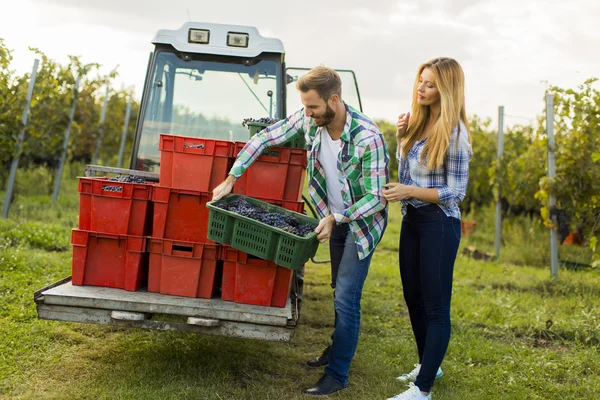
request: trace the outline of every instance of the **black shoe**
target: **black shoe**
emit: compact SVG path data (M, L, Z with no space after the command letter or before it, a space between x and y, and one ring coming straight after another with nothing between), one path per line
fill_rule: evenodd
M310 367L321 367L327 365L328 365L328 354L331 346L327 346L321 355L306 362L306 364Z
M345 387L341 385L332 377L324 373L317 383L312 387L304 391L304 394L315 396L325 396L339 391L345 389Z

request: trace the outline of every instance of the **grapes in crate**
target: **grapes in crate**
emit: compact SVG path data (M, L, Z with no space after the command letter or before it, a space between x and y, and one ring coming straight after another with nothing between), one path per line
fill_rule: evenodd
M128 183L144 184L148 183L141 177L136 175L116 175L116 176L109 179L111 181L121 182Z
M222 202L214 205L217 207L264 223L270 226L281 229L289 233L299 236L304 237L313 232L315 227L311 224L302 222L292 215L285 215L277 213L272 213L262 207L253 205L241 196L229 202Z
M246 127L248 123L256 123L268 125L271 125L281 120L279 119L275 119L268 117L263 117L258 119L250 118L245 118L242 123L242 126Z
M128 183L143 184L147 183L143 178L135 175L117 175L109 179L109 181L116 182ZM102 190L110 192L122 192L122 187L114 185L103 185Z

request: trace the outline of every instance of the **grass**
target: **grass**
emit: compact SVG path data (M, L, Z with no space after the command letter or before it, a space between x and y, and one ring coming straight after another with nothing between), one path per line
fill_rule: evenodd
M333 326L332 296L327 264L307 264L305 295L301 322L291 343L275 343L170 332L150 331L38 320L33 301L33 292L70 274L70 229L77 224L77 198L75 180L64 181L60 201L51 207L48 194L30 193L18 197L8 221L0 221L0 399L305 399L300 391L316 382L322 371L306 369L303 361L318 354L327 343ZM559 280L551 281L549 270L540 260L539 253L546 235L534 229L531 237L526 234L529 222L523 221L521 230L514 222L514 235L507 235L501 260L490 262L476 261L460 254L456 262L452 309L453 335L443 367L445 374L434 386L434 399L600 399L600 271L592 269L560 270ZM349 389L333 397L348 399L384 399L404 389L393 377L411 369L416 359L416 351L399 281L397 254L400 214L393 206L388 230L374 257L364 290L360 343L351 370ZM477 232L461 244L484 246L491 229L478 221ZM326 246L320 246L318 259L328 259Z
M508 217L502 219L500 262L518 265L549 267L550 263L550 245L548 229L544 227L540 218L531 219L526 217ZM484 252L495 254L495 210L490 207L464 216L464 220L474 220L477 225L474 233L462 241L463 246L473 246ZM559 246L559 268L580 269L591 267L593 251L587 246Z

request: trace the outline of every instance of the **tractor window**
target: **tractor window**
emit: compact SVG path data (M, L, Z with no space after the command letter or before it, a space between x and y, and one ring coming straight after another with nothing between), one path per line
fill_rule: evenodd
M177 54L169 52L158 52L156 57L142 124L141 136L137 156L137 168L156 172L159 161L158 141L160 133L238 141L247 141L249 135L248 129L242 126L243 118L278 117L278 94L282 89L277 84L281 75L281 65L275 61L253 59L246 63L241 58L237 63L231 62L180 58Z

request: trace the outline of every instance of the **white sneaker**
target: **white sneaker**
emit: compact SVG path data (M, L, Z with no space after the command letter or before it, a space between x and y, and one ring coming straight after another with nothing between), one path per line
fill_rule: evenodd
M414 364L415 368L410 372L397 377L396 379L402 382L415 382L420 371L421 365L422 364ZM435 377L435 379L438 379L442 377L443 373L441 369L441 367L439 367Z
M423 395L419 388L411 382L409 385L409 389L397 395L387 399L388 400L432 400L431 391L427 396Z

